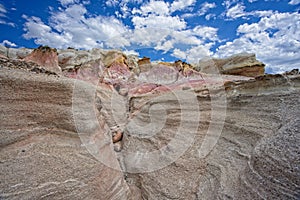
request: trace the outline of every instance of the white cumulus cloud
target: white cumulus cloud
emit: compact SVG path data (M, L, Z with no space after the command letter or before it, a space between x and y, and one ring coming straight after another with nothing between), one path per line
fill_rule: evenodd
M150 15L146 17L142 17L136 16L132 18L132 21L136 29L137 28L141 28L145 27L150 28L158 28L165 29L180 30L186 28L186 22L178 17L179 16L164 16L158 15L160 16L154 15Z
M196 2L196 0L175 0L171 5L171 12L180 11L180 10L184 10L193 6Z
M142 6L141 7L139 11L136 12L140 12L143 15L154 14L152 13L159 15L165 15L169 14L169 3L167 3L163 1L157 1L151 0L150 2Z
M173 44L174 46L174 41L170 40L166 40L168 41L161 41L160 44L159 42L155 48L157 50L163 50L165 54L167 52L174 47Z
M261 18L259 22L250 24L246 23L239 26L237 32L239 36L238 38L223 45L218 48L216 55L224 57L225 56L229 56L236 53L247 52L255 53L260 60L267 64L267 68L272 68L272 71L277 72L281 72L295 68L299 68L300 54L300 14L296 13L275 13L270 16Z
M212 55L212 51L211 53L210 48L211 46L208 44L204 45L200 45L195 47L190 48L187 52L187 59L186 57L187 62L195 64L199 62L202 58L207 57Z
M100 15L91 15L84 4L76 4L75 0L61 0L62 7L55 12L53 8L50 12L51 15L46 24L42 19L33 16L29 17L24 15L23 17L26 21L24 25L25 32L24 37L27 39L34 39L36 44L47 45L58 48L65 48L70 47L87 49L96 48L118 48L125 49L129 54L133 50L148 48L152 48L156 50L161 50L165 53L172 53L176 57L190 61L194 61L199 59L205 54L211 54L210 49L211 45L219 40L216 28L205 26L188 27L186 21L181 17L177 15L173 15L172 12L188 8L194 5L196 1L192 0L185 1L177 0L172 3L151 0L135 8L132 7L125 12L131 12L130 19L133 27L125 26L122 21L112 16L108 17ZM202 6L202 12L215 7L216 3L209 3L205 2ZM126 6L128 3L137 2L133 0L123 0L118 3ZM108 4L111 6L115 6L116 1L110 0ZM124 17L124 11L120 17Z
M277 12L276 11L270 10L261 10L245 11L246 7L241 3L237 3L236 5L231 7L227 9L226 9L225 13L222 14L225 15L226 19L224 20L235 20L239 18L249 18L249 16L262 17L270 16Z
M92 17L86 17L87 9L82 5L78 5L74 4L62 9L58 12L53 12L49 24L45 24L40 18L23 16L26 20L24 26L24 30L27 32L23 35L27 39L35 39L35 43L52 46L59 48L65 48L71 46L71 47L88 49L96 47L103 47L103 45L110 47L117 48L122 46L129 45L129 43L122 35L127 32L127 28L117 19L113 17L96 16Z
M176 48L176 49L173 50L172 56L182 59L186 59L187 55L186 56L186 52L182 51L181 50Z
M226 13L226 17L233 19L235 19L241 17L246 16L246 14L244 10L245 10L245 6L239 3L240 4L237 4L234 6L228 9Z
M0 45L8 47L16 47L18 46L14 43L8 40L3 40L0 44Z
M134 50L125 50L122 52L126 55L130 55L139 56L139 53Z

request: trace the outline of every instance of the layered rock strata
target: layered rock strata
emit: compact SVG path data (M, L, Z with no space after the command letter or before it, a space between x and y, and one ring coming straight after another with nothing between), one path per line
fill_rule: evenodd
M239 54L223 59L209 59L211 58L201 60L197 66L196 68L201 71L205 73L215 73L215 70L211 72L212 68L213 70L212 65L217 68L219 72L218 73L234 75L246 76L253 77L264 75L265 69L264 71L265 64L261 62L256 59L255 54L249 54L245 53L243 54Z
M299 116L300 75L297 70L283 75L261 75L262 71L255 72L256 77L246 69L245 76L224 75L216 73L204 73L196 71L189 65L179 61L171 64L140 62L117 51L92 50L79 52L73 49L60 50L50 63L58 63L63 72L58 74L51 68L47 68L38 61L32 62L8 58L4 54L0 60L0 86L1 140L0 148L1 166L0 199L7 199L249 199L299 199L300 195ZM236 59L231 58L224 63L241 67ZM215 62L214 67L224 70L223 64ZM142 64L148 67L143 69Z

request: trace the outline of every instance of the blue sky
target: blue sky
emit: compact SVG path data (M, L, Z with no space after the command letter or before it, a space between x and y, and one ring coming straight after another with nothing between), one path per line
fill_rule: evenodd
M146 56L154 60L174 61L180 59L192 63L197 63L200 59L209 56L220 58L243 52L256 53L258 59L267 64L267 72L281 72L300 67L300 0L222 0L218 1L174 0L147 1L135 0L110 0L106 1L92 0L13 0L7 1L0 0L0 43L5 46L35 48L40 45L46 45L57 48L75 47L79 49L106 48L120 49L129 54L137 54L141 57Z

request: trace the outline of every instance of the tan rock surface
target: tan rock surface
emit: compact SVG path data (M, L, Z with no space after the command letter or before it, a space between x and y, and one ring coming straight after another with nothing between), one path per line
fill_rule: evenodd
M36 63L0 58L0 116L0 150L1 166L0 199L7 199L182 199L299 199L300 194L299 115L300 74L295 71L281 75L265 75L254 78L250 77L197 72L187 64L180 68L156 64L147 64L149 68L130 67L127 58L121 53L113 51L97 54L98 50L87 52L84 58L76 58L76 50L69 50L65 52L75 52L75 57L64 56L66 66L71 64L70 69L64 68L63 76L54 75ZM238 67L248 63L257 63L251 55L239 61L233 57L231 61L217 63L221 70L245 69L250 76L248 68ZM63 59L59 55L57 59L62 65ZM118 136L115 145L113 136ZM78 61L79 65L72 65Z
M99 49L92 49L88 51L72 49L73 48L69 48L69 49L58 50L58 58L59 66L63 69L61 70L66 70L71 69L85 65L87 63L95 61L103 58L104 52L103 50Z
M22 48L8 48L4 46L0 45L0 55L4 56L11 59L22 59L29 55L33 50L34 49Z
M184 135L181 137L191 137L191 132L195 124L199 124L193 143L188 150L171 164L164 168L148 173L128 173L128 179L140 187L143 199L298 199L300 194L299 181L300 172L298 167L300 163L299 152L300 148L298 144L300 140L299 124L300 108L299 110L300 76L289 79L283 76L266 76L259 79L237 82L233 82L226 86L227 101L226 116L220 137L212 151L204 159L199 156L199 149L204 142L204 138L213 122L211 118L212 103L203 89L194 87L199 102L200 120L196 120L196 116L199 114L195 106L186 108L177 106L178 96L150 95L133 97L131 101L133 116L127 126L123 150L124 154L124 164L129 170L138 171L139 169L134 163L128 152L144 152L160 149L166 145L175 138L175 134ZM217 116L223 115L224 110L218 107L214 107ZM156 107L171 111L163 115ZM154 161L149 159L145 167L152 166ZM147 129L147 124L154 124L153 129ZM187 123L184 129L180 130L181 123ZM171 148L169 154L177 150ZM167 120L160 126L164 118ZM209 91L214 94L213 89ZM144 160L142 154L140 159Z
M123 178L123 174L119 171L110 168L101 163L90 154L82 143L77 132L74 122L72 110L72 99L74 84L74 80L43 74L37 74L19 69L15 69L0 67L0 82L1 104L0 102L1 118L0 127L1 145L0 156L1 160L0 183L0 199L128 199L130 195L130 190ZM85 85L83 81L82 84L77 84L77 90L79 95L76 96L78 101L86 102L86 89L91 87L91 85ZM105 134L104 129L96 130L92 128L88 132L98 135ZM106 146L106 153L112 152L112 147ZM117 164L116 159L113 163ZM85 115L83 111L81 115Z
M222 59L212 59L204 60L200 61L198 65L197 66L198 70L205 73L217 73L218 70L220 72L219 73L232 75L236 75L254 77L262 75L264 75L264 69L265 65L261 62L257 60L256 59L255 54L248 54L244 53L246 54L240 54L234 55L230 57Z

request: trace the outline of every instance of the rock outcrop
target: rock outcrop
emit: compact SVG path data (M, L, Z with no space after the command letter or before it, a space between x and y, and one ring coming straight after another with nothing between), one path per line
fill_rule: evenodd
M119 166L117 160L112 160L111 165L114 165L116 169L110 168L98 161L87 151L86 147L82 144L74 123L72 108L72 97L74 93L74 80L45 74L38 74L32 73L19 69L13 69L1 67L0 71L1 93L1 120L0 124L1 130L1 170L0 174L1 180L0 186L1 190L0 195L0 199L118 199L129 199L132 195L128 186L123 177L123 173L117 170ZM77 104L84 107L86 98L86 90L91 87L83 81L75 86L78 92L76 98L83 104ZM114 153L109 142L102 150L109 156ZM89 129L89 133L96 135L103 131L108 127L102 127L102 129Z
M14 59L23 59L27 56L33 51L32 49L24 48L18 48L20 49L14 48L8 48L1 45L0 46L0 57L1 55L7 58Z
M300 145L300 111L299 107L300 75L296 70L280 75L261 75L262 71L253 72L247 68L260 65L251 55L239 60L234 57L224 60L214 61L222 74L210 71L209 66L200 69L207 69L209 73L198 72L190 65L180 61L173 63L153 63L129 57L118 51L93 50L85 52L69 49L59 50L58 56L54 57L62 68L63 72L59 74L49 73L52 68L44 68L43 62L11 59L4 55L0 60L0 111L1 115L0 128L0 150L1 166L0 199L179 199L299 199L300 195ZM237 69L247 71L235 73Z
M255 54L238 54L228 58L222 59L209 59L211 58L201 60L197 67L201 72L208 73L219 73L232 75L236 75L254 77L264 75L265 71L264 67L266 66L261 62L257 60L256 59Z
M142 152L146 150L150 151L161 149L180 134L184 142L189 142L185 137L194 138L188 150L172 163L166 167L147 173L128 174L128 179L141 187L143 199L270 199L297 199L300 194L298 178L300 174L299 168L300 160L298 143L300 138L299 129L299 95L300 77L273 76L271 75L245 81L230 81L225 84L227 103L223 104L217 101L214 107L208 93L219 96L222 92L215 88L208 90L199 85L193 88L199 103L190 107L178 106L178 95L171 96L164 94L143 97L143 95L131 98L131 108L134 116L128 124L124 144L124 164L126 168L134 171L138 170L128 152ZM211 128L217 133L219 127L213 123L222 123L221 117L226 112L220 136L214 134L210 137L219 137L215 147L206 157L201 157L199 151L205 141L205 137ZM149 161L144 167L158 166L157 162L149 157ZM172 111L162 115L158 108L162 108ZM151 129L146 129L147 125L153 123L155 127ZM215 113L218 120L214 122L212 117ZM181 97L187 104L189 103L188 99ZM171 152L167 151L167 155L176 149L169 148ZM187 123L182 131L182 123ZM226 111L221 109L226 104ZM195 135L190 133L196 129ZM200 119L196 118L201 113ZM199 123L198 127L192 127ZM152 111L152 115L147 115ZM182 115L186 121L182 120ZM160 122L166 119L162 124ZM141 156L141 160L145 162Z
M146 57L144 57L142 58L137 61L137 63L139 67L141 72L145 72L149 71L150 68L151 70L151 62L150 58Z
M47 70L60 74L61 73L61 69L58 64L58 59L57 50L49 47L44 46L40 46L40 47L31 52L29 55L24 58L25 61L30 62L36 63L36 64L41 66Z

